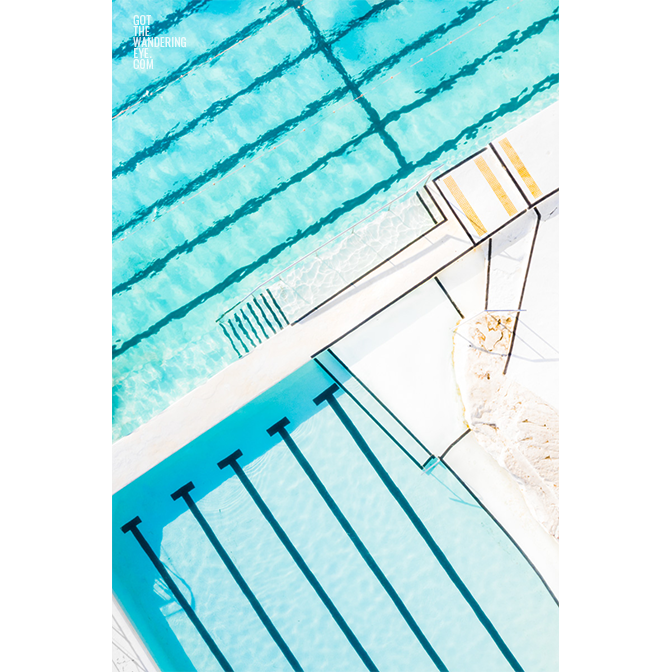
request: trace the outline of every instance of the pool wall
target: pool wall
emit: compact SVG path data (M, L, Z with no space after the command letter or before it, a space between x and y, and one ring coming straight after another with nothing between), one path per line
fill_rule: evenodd
M454 217L431 231L397 256L304 319L279 333L184 397L134 432L114 444L113 492L118 492L194 440L278 384L314 358L323 364L331 354L356 339L378 320L395 311L400 314L390 322L392 332L403 331L405 305L419 318L428 311L436 315L424 326L431 329L432 322L442 311L455 309L439 289L440 282L434 276L443 277L448 285L462 287L460 302L476 295L483 284L482 273L473 271L485 258L489 240L499 229L477 241L469 240L463 225ZM484 504L494 518L523 551L552 592L557 594L557 544L541 531L500 468L469 435L459 438L442 459L449 468L453 468ZM434 441L430 438L426 441L430 448L416 448L421 467L422 449L427 452L426 467L432 455L440 453L443 439ZM443 307L436 311L418 298L432 292L431 304L441 299ZM452 270L468 266L471 270L453 272L454 280L447 281ZM399 382L410 386L416 383L402 375ZM376 352L376 342L369 342L369 351ZM429 350L443 347L439 340ZM412 413L405 421L414 423ZM446 353L436 351L441 358Z
M156 661L163 670L214 669L212 657L184 615L190 602L204 627L235 660L234 669L250 669L251 660L265 660L261 669L274 669L279 653L242 599L181 500L185 485L195 487L194 500L266 606L288 642L311 669L359 669L360 664L296 570L300 557L295 549L294 566L239 485L251 478L263 517L276 516L330 595L361 641L361 661L368 661L365 649L385 668L427 669L428 660L406 635L392 633L402 625L370 577L345 537L281 441L272 435L279 416L289 417L291 435L392 580L441 655L467 671L479 660L493 670L519 669L505 641L526 661L528 670L554 670L555 609L550 596L524 560L442 464L423 469L402 449L410 443L395 441L396 429L384 431L376 419L375 401L368 399L363 406L317 362L311 362L116 494L113 507L115 592L136 619L149 648L167 659ZM149 547L165 578L161 581L140 548ZM224 457L232 453L238 464L232 471ZM170 594L184 594L183 612ZM263 513L262 506L270 506L274 513ZM343 649L336 663L333 651Z

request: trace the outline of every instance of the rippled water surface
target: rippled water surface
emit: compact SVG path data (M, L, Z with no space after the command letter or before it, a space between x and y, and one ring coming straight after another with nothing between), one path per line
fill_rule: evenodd
M156 4L117 0L114 4L113 53L113 359L114 437L125 435L233 361L229 344L214 320L264 280L396 196L438 164L456 162L558 98L558 10L556 0L381 0L310 0L305 3L202 0ZM150 48L153 70L135 70L132 45L133 15L155 11L153 34L187 39L185 48Z
M139 515L142 521L138 527L236 672L291 669L183 501L169 495L191 480L193 499L304 670L353 672L367 669L229 466L221 471L216 463L237 449L242 450L241 466L380 672L430 672L435 666L284 443L265 431L283 417L288 417L290 434L402 600L450 672L508 672L513 669L332 410L325 404L317 407L312 400L333 382L313 361L268 392L215 427L115 495L113 502L114 590L163 671L217 671L219 665L131 533L123 534L119 527ZM531 566L458 480L441 463L429 473L421 471L347 395L338 393L337 399L420 518L525 672L554 672L558 666L558 608Z

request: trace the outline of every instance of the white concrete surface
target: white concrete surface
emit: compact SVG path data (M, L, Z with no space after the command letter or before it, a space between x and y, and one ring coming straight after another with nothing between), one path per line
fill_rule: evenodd
M559 410L559 271L558 264L559 224L560 216L556 216L541 222L532 258L523 301L525 312L520 314L511 358L507 374Z
M143 643L142 643L116 598L113 597L112 608L112 672L160 672Z
M474 249L456 262L438 274L438 278L465 318L472 316L484 310L485 306L487 247L487 243Z
M415 460L418 466L422 466L432 455L409 429L402 425L402 421L371 392L349 368L345 368L341 360L329 349L318 355L315 359L326 368L330 375L336 379L343 388L350 392L383 429L389 433L403 448L403 450Z
M519 304L529 260L533 237L536 226L537 214L531 210L492 237L492 248L487 309L509 311L518 309Z
M470 244L460 226L452 220L432 230L431 240L422 238L301 322L285 329L259 346L248 355L229 366L127 436L113 444L113 492L117 491L305 364L316 353L390 303L423 279L431 276L440 268L466 250Z
M312 356L329 345L434 454L440 454L466 429L461 397L456 392L453 339L459 316L432 277L450 261L465 255L438 275L467 320L484 310L487 243L468 253L471 244L458 222L451 218L298 324L285 329L113 445L113 492L117 491L305 364ZM557 234L558 216L542 223L526 289L520 329L510 366L512 383L525 386L557 408L557 303ZM522 548L556 595L558 588L558 546L533 515L510 472L498 464L477 441L473 430L451 449L445 459ZM506 134L544 194L557 187L557 104ZM519 290L533 216L523 216L512 229L494 235L490 285L490 305L513 300ZM472 161L455 171L456 180L489 231L511 218ZM113 612L113 666L125 672L159 672L116 603ZM522 196L489 148L483 156L517 209L525 207ZM545 219L558 211L556 201L540 208Z
M449 190L445 182L448 177L452 177L482 223L487 232L490 232L503 224L516 214L527 207L525 201L492 149L488 148L475 159L470 160L436 180L437 185L446 199L452 204L461 220L476 240L480 237L469 220L461 210L455 196ZM516 210L512 214L507 211L477 166L477 160L484 160L508 197Z
M456 220L451 217L444 224L440 225L301 322L284 330L259 346L248 355L229 366L127 436L113 444L113 492L117 491L303 365L314 354L342 336L424 279L431 276L470 247L470 242ZM557 111L545 111L526 121L527 134L534 137L525 147L531 161L541 161L543 157L539 152L533 156L535 146L541 147L540 134L544 132L557 132ZM489 148L482 154L514 203L519 206L523 200ZM473 195L488 194L487 199L495 196L481 172L468 162L456 170L470 177L464 184L480 185ZM470 276L473 284L461 283L465 296L476 297L477 271ZM519 142L521 137L513 130L507 136ZM556 158L552 150L545 151L548 161ZM495 220L487 219L487 227L493 227ZM552 172L547 173L549 184L554 180ZM484 212L495 205L490 201ZM455 291L458 296L462 290L456 285ZM498 200L497 207L507 215ZM496 221L506 221L506 216Z
M436 282L429 281L341 340L332 348L336 354L362 381L422 442L435 455L440 455L466 429L462 406L453 373L451 340L459 315Z
M501 149L499 143L502 139L507 138L543 194L547 194L559 186L559 103L556 102L508 132L496 140L492 144L496 146L498 153L521 188L530 200L535 200L512 163Z
M549 535L532 515L520 490L505 469L499 465L484 449L470 432L449 451L444 460L468 486L483 504L511 536L537 569L552 591L557 597L559 589L559 545L556 539Z

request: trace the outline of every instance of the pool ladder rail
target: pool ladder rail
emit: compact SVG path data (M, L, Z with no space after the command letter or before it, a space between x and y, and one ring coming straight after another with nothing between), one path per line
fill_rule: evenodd
M239 358L250 353L253 349L290 324L285 314L273 295L270 289L266 289L250 296L230 309L216 320Z
M272 336L291 324L281 307L269 288L253 293L228 310L216 320L217 321L239 359L243 357ZM432 184L423 186L420 190L416 191L416 195L436 227L448 220L444 212L446 205L442 193ZM434 193L429 189L433 188Z

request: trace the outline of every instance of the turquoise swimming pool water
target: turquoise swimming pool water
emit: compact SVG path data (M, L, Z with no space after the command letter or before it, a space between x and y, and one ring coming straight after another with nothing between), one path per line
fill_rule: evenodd
M441 462L428 472L419 468L346 393L338 390L333 398L380 465L381 477L330 404L312 402L335 382L316 363L312 362L117 493L113 499L113 588L162 671L205 672L224 669L171 590L171 580L227 663L237 672L296 669L352 672L367 669L394 672L445 669L455 672L553 671L558 669L558 607L531 566L457 478ZM286 416L286 430L341 515L345 518L401 602L400 609L378 579L283 439L265 431ZM191 498L277 633L276 640L234 579L183 498L170 495L192 482ZM333 605L331 612L245 487L242 478L247 478ZM383 479L389 477L478 606L475 611ZM120 528L138 516L135 527L170 577L164 580L131 530L124 533ZM217 463L240 449L243 477ZM406 608L421 635L415 634L401 611ZM495 638L499 638L519 668L515 668ZM493 629L489 631L476 611L480 610ZM346 636L337 619L341 618L352 637ZM279 640L290 653L284 656Z
M264 280L391 199L439 163L455 163L558 98L558 10L556 0L450 0L317 0L263 3L213 0L163 3L151 30L155 36L185 37L185 48L150 48L153 70L133 69L133 15L153 12L153 4L117 0L113 6L113 438L125 435L230 363L231 348L214 320Z

